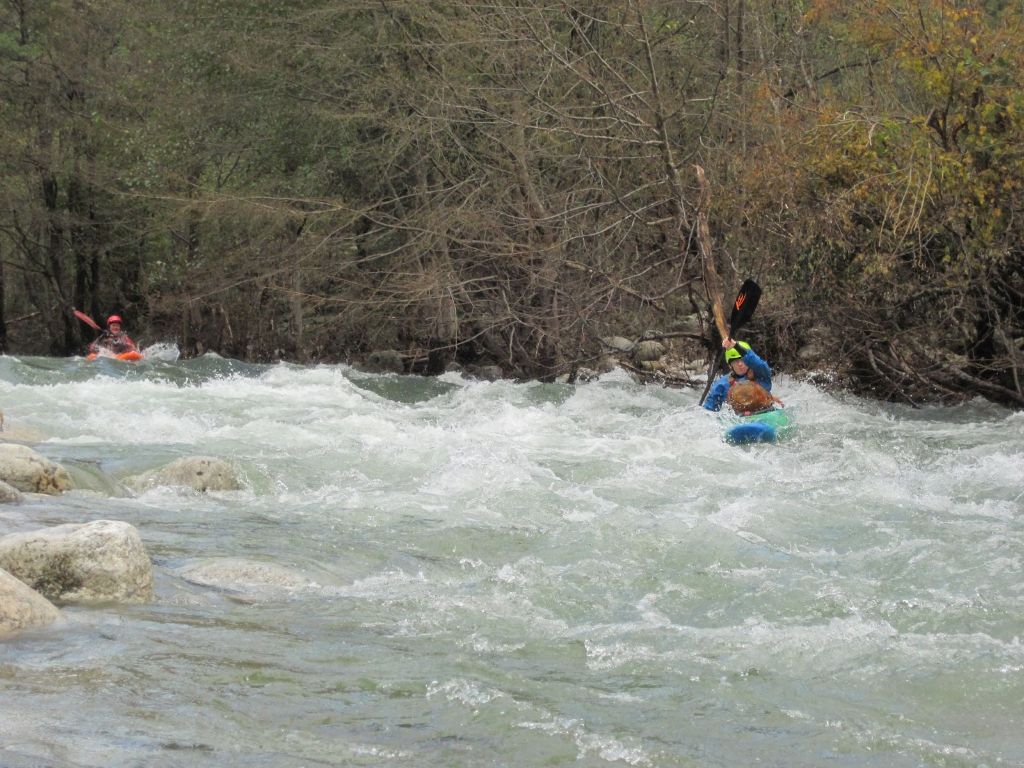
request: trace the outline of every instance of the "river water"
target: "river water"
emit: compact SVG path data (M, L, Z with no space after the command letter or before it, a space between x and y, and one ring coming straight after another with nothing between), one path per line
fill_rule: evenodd
M0 642L0 766L224 766L282 768L329 766L495 766L880 767L1024 766L1024 416L983 403L915 410L830 394L781 375L775 385L799 423L794 437L780 446L733 447L723 443L718 418L696 407L698 392L638 386L619 373L579 387L369 375L344 366L251 365L212 356L131 363L0 357L0 406L39 452L69 468L77 490L0 508L0 533L99 519L125 520L138 528L155 566L155 599L146 605L64 606L62 623ZM245 490L202 494L164 487L133 495L123 479L188 454L220 456L239 467Z

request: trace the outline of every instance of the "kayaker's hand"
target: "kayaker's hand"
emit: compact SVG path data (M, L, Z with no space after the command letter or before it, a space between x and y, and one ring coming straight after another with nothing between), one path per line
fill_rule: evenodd
M735 347L736 341L728 337L722 340L722 347L726 349L731 349Z

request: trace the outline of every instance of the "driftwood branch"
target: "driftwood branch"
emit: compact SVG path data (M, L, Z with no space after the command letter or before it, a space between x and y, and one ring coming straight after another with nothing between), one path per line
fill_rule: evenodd
M684 387L693 388L697 386L696 382L689 378L674 376L658 371L648 371L623 360L619 360L618 365L638 377L644 382L651 381L655 381L666 386L681 388Z
M6 323L9 325L17 323L37 317L41 315L41 311L36 311L18 317L6 319Z
M710 193L704 170L701 166L695 165L700 192L697 214L697 238L707 296L712 306L716 326L723 340L728 337L729 333L725 320L722 299L722 289L721 280L715 266L708 224L708 210L710 202Z
M650 340L659 340L679 338L687 338L699 341L705 346L711 347L712 343L705 336L689 332L679 331L680 332L653 333L645 336L635 341Z

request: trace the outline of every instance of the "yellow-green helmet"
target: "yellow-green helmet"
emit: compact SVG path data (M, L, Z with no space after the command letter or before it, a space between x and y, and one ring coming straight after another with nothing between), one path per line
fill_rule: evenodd
M726 363L730 364L733 360L737 360L741 359L744 352L751 349L750 345L743 341L737 341L736 346L725 350L724 354ZM741 348L743 352L740 351Z

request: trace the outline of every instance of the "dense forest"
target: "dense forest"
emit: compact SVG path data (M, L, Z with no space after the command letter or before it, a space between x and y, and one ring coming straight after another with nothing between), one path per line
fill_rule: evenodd
M248 360L354 360L374 349L400 350L412 371L437 372L453 361L494 363L513 376L551 378L597 359L605 335L674 334L696 313L709 346L717 345L697 228L702 196L695 167L706 170L709 249L726 294L752 276L765 292L746 336L783 372L825 366L855 390L916 402L980 396L1018 408L1024 405L1024 3L1017 0L500 0L1 0L0 19L0 350L13 354L74 355L93 337L71 309L100 318L117 311L137 339L176 341L187 356L210 351Z

